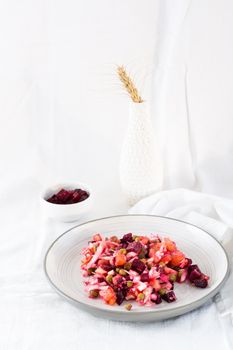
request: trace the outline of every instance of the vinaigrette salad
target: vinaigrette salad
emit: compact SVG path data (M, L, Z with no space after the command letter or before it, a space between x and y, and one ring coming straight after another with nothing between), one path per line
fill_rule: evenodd
M158 304L164 301L170 303L176 301L176 296L174 290L175 283L183 283L187 281L191 287L206 288L208 284L209 277L201 272L197 264L192 264L192 260L179 250L174 242L169 238L162 238L158 235L152 234L148 237L127 233L121 238L114 236L107 238L97 232L82 252L83 256L81 267L83 272L85 289L90 298L100 298L107 304L112 305L116 304L121 305L123 301L127 301L125 308L130 311L132 307L131 301L135 301L140 305L150 306Z

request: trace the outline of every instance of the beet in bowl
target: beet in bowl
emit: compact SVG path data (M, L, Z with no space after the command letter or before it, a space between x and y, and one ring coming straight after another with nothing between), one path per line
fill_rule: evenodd
M93 197L93 193L87 185L80 183L62 183L47 188L42 194L42 205L45 216L61 221L66 222L70 222L75 221L84 216L89 212L92 206Z

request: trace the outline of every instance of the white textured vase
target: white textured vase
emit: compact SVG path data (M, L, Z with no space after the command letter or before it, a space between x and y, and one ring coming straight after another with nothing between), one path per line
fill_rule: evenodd
M150 115L147 108L147 104L144 102L142 103L130 103L130 112L128 129L125 138L122 149L120 164L120 179L122 188L130 205L134 205L139 200L161 189L162 183L162 168L158 158L155 148L153 128Z

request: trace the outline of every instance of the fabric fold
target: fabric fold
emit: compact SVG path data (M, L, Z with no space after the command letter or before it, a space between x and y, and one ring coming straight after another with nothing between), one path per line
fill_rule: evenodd
M232 269L233 263L233 201L219 197L184 189L175 189L173 190L160 192L142 200L129 210L129 214L141 214L160 215L179 219L195 225L205 230L222 243L229 257L229 259ZM217 309L220 321L227 335L228 340L233 347L232 331L233 323L233 298L232 294L233 286L233 274L230 272L230 276L218 295L213 299Z

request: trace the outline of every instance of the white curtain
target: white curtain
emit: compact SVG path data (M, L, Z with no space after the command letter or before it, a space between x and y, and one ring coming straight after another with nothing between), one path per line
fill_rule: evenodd
M136 1L128 0L120 3L104 0L98 2L72 1L22 1L11 0L1 3L0 79L1 159L1 179L13 181L30 174L39 174L42 182L48 179L52 181L56 177L84 178L97 185L100 168L105 167L109 187L115 182L119 187L117 170L120 148L128 117L127 99L119 94L114 75L114 64L126 64L139 83L149 81L153 73L154 80L153 91L155 135L161 146L165 171L164 188L187 187L229 197L233 197L233 166L232 162L233 146L233 100L231 95L233 84L233 49L232 40L233 26L232 21L233 5L231 0L190 0ZM147 98L147 84L139 86Z
M232 18L233 12L233 5L231 1L198 1L172 1L160 1L160 10L156 51L156 64L154 84L154 116L156 120L156 127L157 137L160 141L164 164L165 174L164 189L180 187L185 187L233 198L233 162L233 102L232 98L233 78L233 70L232 66L233 52L232 38L233 30Z
M44 0L38 1L22 0L1 1L0 22L1 31L0 48L0 117L1 123L0 134L1 182L12 184L30 176L39 179L41 184L63 178L74 180L80 178L91 183L101 191L113 191L117 201L121 201L119 194L118 163L121 144L128 118L128 102L126 97L119 93L120 89L114 75L115 64L125 64L139 85L142 94L148 100L151 92L149 82L153 76L153 117L155 124L155 138L160 145L163 159L165 172L164 189L186 187L229 197L233 197L233 165L232 161L233 101L231 94L233 85L233 49L232 40L233 26L232 21L233 5L231 0L179 0L147 1L131 0L120 2L102 0L97 2ZM99 181L104 167L106 181L104 185Z

